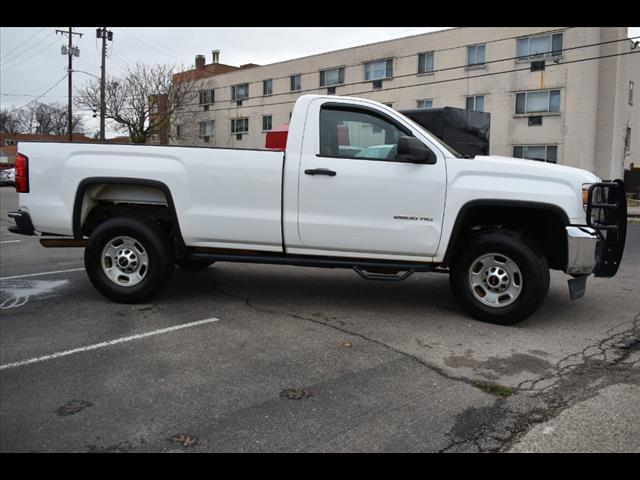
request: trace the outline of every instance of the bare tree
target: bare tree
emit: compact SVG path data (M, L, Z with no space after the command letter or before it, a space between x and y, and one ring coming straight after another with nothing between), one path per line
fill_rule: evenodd
M18 116L15 111L8 110L3 108L0 112L0 132L13 133L21 133L20 122Z
M124 76L117 78L107 78L105 92L105 117L115 122L117 130L127 132L133 143L146 143L147 138L168 128L170 119L173 113L193 100L194 81L173 82L173 75L178 69L172 64L137 64L128 68ZM76 102L77 106L99 111L100 99L100 84L96 79L78 91ZM161 108L157 108L159 98L163 98L159 104Z
M66 106L59 104L47 104L39 103L33 108L36 122L36 133L43 134L60 135L64 135L68 133L68 112ZM73 132L78 133L82 133L84 129L82 118L77 115L73 115L72 128Z
M7 132L16 133L46 134L53 135L63 135L67 134L67 110L66 106L59 104L35 103L26 107L11 111L3 111L0 115L0 128ZM80 134L84 128L82 117L78 115L73 115L73 131Z

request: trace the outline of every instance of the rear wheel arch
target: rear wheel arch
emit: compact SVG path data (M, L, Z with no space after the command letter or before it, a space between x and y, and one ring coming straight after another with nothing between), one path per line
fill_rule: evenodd
M114 177L91 177L82 180L77 187L74 203L72 221L73 235L75 239L82 239L84 235L83 228L86 222L89 212L82 209L87 207L88 200L86 195L90 188L102 185L133 186L139 186L154 189L161 193L166 202L167 215L171 223L171 227L170 236L176 239L177 243L182 246L184 245L179 224L177 213L171 192L169 188L165 183L155 180L142 179L138 178ZM135 200L130 203L135 205L138 204ZM162 208L159 204L155 208ZM131 215L127 211L124 215ZM94 204L91 208L95 208Z

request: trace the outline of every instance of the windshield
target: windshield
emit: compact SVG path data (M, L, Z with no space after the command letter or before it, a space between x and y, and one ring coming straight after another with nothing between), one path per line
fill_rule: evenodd
M404 119L409 122L415 127L420 130L427 133L437 144L441 146L446 150L453 156L457 158L467 158L458 152L446 143L441 139L437 137L432 133L427 130L416 122L409 118L403 114L397 111L394 111Z

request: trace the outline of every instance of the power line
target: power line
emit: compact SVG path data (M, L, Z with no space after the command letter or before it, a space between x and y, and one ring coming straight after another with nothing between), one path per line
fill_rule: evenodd
M355 40L349 43L356 43L356 45L345 46L344 41L340 44L320 47L312 50L308 50L292 52L291 55L302 55L296 58L297 59L315 55L321 55L325 53L329 53L334 51L333 48L342 47L338 50L343 50L351 48L356 48L360 46L364 46L370 44L365 42L378 43L373 41L377 39L381 39L385 37L387 41L396 40L400 38L407 38L419 35L443 31L445 29L431 32L424 32L408 36L410 37L388 38L389 34L379 35L365 39ZM403 35L409 32L419 30L419 28L413 28L411 29L403 31L393 35ZM273 61L269 63L280 63L283 61ZM261 61L268 62L270 57Z
M467 80L468 76L460 77L435 81L386 88L381 90L379 89L373 89L350 93L349 96L361 95L367 93L380 92L425 86L426 85L438 84L456 81ZM640 50L627 52L567 61L557 64L553 63L548 65L548 67L553 67L576 63L640 53ZM206 113L220 111L237 110L237 106L206 110L179 110L175 113ZM523 71L530 71L529 67L513 69L477 75L471 78L487 77L490 76ZM296 102L296 100L243 106L239 108L259 108L269 106L292 104ZM314 89L301 90L294 92L285 92L290 95L323 89L324 87L312 88ZM364 82L357 82L351 85L363 83L369 83L370 81Z
M6 59L9 56L32 39L34 38L47 27L42 27L42 28L32 35L9 52L6 53L2 58Z
M90 55L88 55L88 51L91 49L88 47L86 49L87 54L86 57L90 64L93 70L98 70L98 69L93 62ZM82 41L82 38L80 38L80 43L82 43L85 47L86 45L87 44ZM96 52L100 55L97 51L97 37L96 40Z
M52 34L50 31L49 34L44 37L37 42L29 48L23 52L21 53L16 57L7 61L5 61L5 66L14 62L18 60L32 50L42 43L46 40L50 38Z
M39 99L43 97L50 91L63 81L67 76L67 74L64 75L64 76L59 79L56 83L36 98L23 105L20 107L15 108L8 112L8 113L12 113L17 110L20 110L35 102Z
M0 95L4 96L21 97L43 97L41 96L52 98L56 97L61 98L65 98L68 96L64 95L44 95L24 94L23 94L1 93Z
M327 87L322 86L293 91L290 91L270 94L269 98L285 95L295 95L308 92L313 92ZM562 51L573 50L624 41L632 39L621 39L565 48ZM335 86L340 87L355 86L372 82L372 80L362 80L349 83L336 84ZM460 79L472 79L502 73L504 72L495 72L487 74L468 74ZM455 70L467 67L466 64L426 72L430 74L445 71ZM521 57L509 57L501 59L489 61L484 63L497 63L512 60L516 60ZM460 80L458 79L450 79L448 80L443 80L420 83L412 86L417 86L428 85L447 81ZM393 79L408 77L414 77L418 74L414 72L406 74L393 76ZM384 89L370 90L371 91L386 91L396 89L400 87L389 87ZM505 71L504 73L514 72L526 70L531 70L527 67L522 69L516 69ZM185 103L185 106L190 105L199 105L198 102ZM563 61L561 64L573 63L573 61ZM249 84L256 83L262 83L262 80L254 82L249 82ZM412 54L404 57L413 56L417 56L417 54ZM282 78L289 78L289 76L279 77ZM214 111L217 109L211 109L208 111ZM250 98L261 98L259 97L248 97ZM635 39L640 37L631 37ZM317 73L317 70L311 73ZM228 87L219 87L223 89ZM349 66L356 66L357 64Z
M143 40L131 33L126 31L125 29L118 28L117 30L121 31L133 38L153 49L160 53L164 55L172 58L179 61L180 62L182 62L182 60L175 56L163 51L152 45Z
M419 53L434 53L463 48L474 45L481 44L487 44L517 39L526 36L538 36L547 33L561 33L560 29L554 28L556 29L546 30L530 33L526 35L517 35L490 40L483 42L470 44L466 44L449 47L445 47L440 49L427 50ZM370 61L361 61L357 63L339 66L345 68L361 66ZM395 56L394 59L400 59L418 56L415 52L410 54ZM318 73L320 71L316 69L316 70L300 73L297 75L309 75ZM291 76L289 75L278 77L272 77L271 80L287 79ZM254 84L258 84L262 82L262 80L248 83L249 85ZM570 27L563 30L562 31L563 32L577 27ZM211 71L205 66L203 71ZM290 61L300 60L300 58L289 60ZM234 73L237 71L227 72L230 73ZM280 64L285 62L276 62ZM453 68L461 68L459 67L450 67ZM403 40L402 39L393 39L396 40ZM359 48L357 46L351 48ZM325 52L328 53L335 53L333 52Z
M26 58L20 62L16 64L11 65L2 69L4 74L8 71L12 70L28 61L37 56L49 48L53 45L59 41L55 37L54 41L48 44L43 48L32 55ZM49 37L44 37L47 38Z
M496 72L477 74L470 76L468 74L463 77L454 78L394 87L389 87L382 89L374 89L357 92L349 93L349 95L386 91L407 88L418 87L455 81L465 80L508 73L512 73L522 71L530 71L530 67L525 67ZM299 95L305 93L318 91L326 87L314 87L293 92L289 91L269 95L270 98L277 96L288 95ZM201 113L230 110L237 110L237 106L216 108L207 111L199 110L187 110L181 109L177 112L190 113ZM599 45L625 41L631 39L619 39L617 40L609 41L579 46L569 47L562 51L573 50L581 48L587 48ZM291 101L276 102L253 105L245 105L240 108L255 108L276 105L290 104L295 103L295 99ZM567 61L564 61L558 65L561 65L609 57L612 55ZM339 84L338 86L344 87L370 83L373 80L365 80L355 82ZM517 59L518 57L510 57L491 61L494 63ZM466 67L466 64L454 67L448 67L439 71L458 69ZM412 77L416 76L416 73L408 73L410 74L399 75L392 78ZM199 103L185 103L184 106L195 105L199 105ZM257 97L250 97L250 99L263 98L259 96ZM615 54L612 56L625 55L623 54ZM557 66L553 63L548 66ZM627 52L630 53L640 53L640 52Z

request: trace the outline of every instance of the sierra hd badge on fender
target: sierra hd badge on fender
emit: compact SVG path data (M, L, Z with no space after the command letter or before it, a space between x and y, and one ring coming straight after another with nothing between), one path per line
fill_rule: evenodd
M433 221L433 218L429 217L423 217L407 215L394 215L393 219L403 220L420 221L424 221L429 222Z

